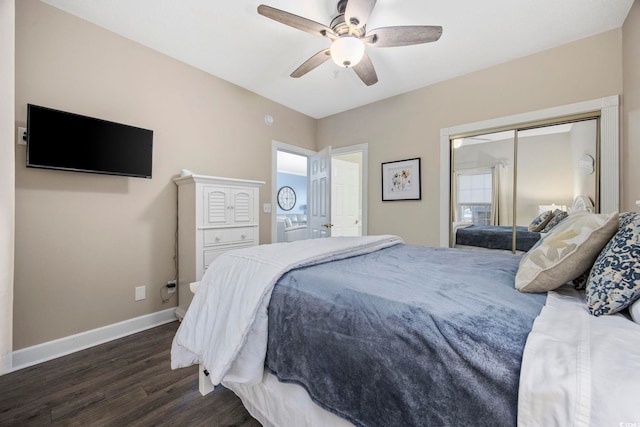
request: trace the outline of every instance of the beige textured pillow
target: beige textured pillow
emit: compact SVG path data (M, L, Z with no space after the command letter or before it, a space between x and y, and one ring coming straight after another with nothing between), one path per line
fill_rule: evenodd
M606 214L594 214L586 212L581 212L570 216L564 221L558 225L544 238L537 243L521 260L515 280L515 288L522 292L544 292L555 289L567 282L574 279L592 266L599 254L618 229L618 213Z

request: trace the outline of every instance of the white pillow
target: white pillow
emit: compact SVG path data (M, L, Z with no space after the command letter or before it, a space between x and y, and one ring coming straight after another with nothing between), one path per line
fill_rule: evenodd
M636 323L640 324L640 300L636 300L629 308L629 312L633 321Z
M292 226L292 222L290 218L289 217L285 217L284 221L285 225L285 228L291 228Z
M618 229L618 213L606 214L594 214L586 212L582 212L571 215L555 227L528 252L522 258L515 279L515 288L522 292L544 292L555 289L574 279L592 266L599 254Z

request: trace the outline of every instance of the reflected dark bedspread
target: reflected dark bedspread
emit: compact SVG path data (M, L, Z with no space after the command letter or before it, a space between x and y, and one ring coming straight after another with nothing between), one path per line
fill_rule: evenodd
M269 308L269 336L266 366L283 381L299 383L305 387L314 401L357 425L374 426L516 425L518 384L522 354L527 336L545 301L545 295L524 294L514 290L514 278L520 257L505 253L403 245L398 245L374 253L291 271L282 277L274 289Z
M471 226L457 229L456 234L456 244L461 245L482 247L489 249L493 249L512 250L512 234L513 230L512 226L489 226L473 225ZM528 231L528 228L523 226L516 226L516 249L520 251L527 251L537 243L541 236L539 232L534 232Z

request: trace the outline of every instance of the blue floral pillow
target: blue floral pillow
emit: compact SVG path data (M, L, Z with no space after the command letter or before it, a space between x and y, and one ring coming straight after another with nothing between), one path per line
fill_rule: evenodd
M541 213L534 219L528 227L528 231L536 232L540 232L551 219L554 213L550 210Z
M629 306L640 297L640 213L630 212L620 215L620 229L599 255L590 273L586 288L587 303L591 314L597 316L616 313Z
M557 209L553 211L552 216L550 219L541 231L541 232L546 233L550 231L563 220L568 217L568 213L559 209Z
M640 218L640 213L636 212L624 212L619 214L619 228L621 229L625 227L630 223L636 221Z

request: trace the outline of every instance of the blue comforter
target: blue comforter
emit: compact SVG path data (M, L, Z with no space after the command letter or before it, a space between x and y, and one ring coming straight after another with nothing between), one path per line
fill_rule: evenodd
M280 279L273 292L269 308L269 335L266 365L281 381L297 383L305 387L316 403L358 425L369 426L458 426L463 425L516 426L518 381L523 350L527 336L545 301L545 295L519 293L514 288L514 277L520 257L503 253L416 246L402 244L369 254L291 271Z
M513 226L491 226L473 225L468 227L460 228L456 231L456 244L461 245L481 247L491 249L511 250L513 246ZM533 247L541 237L541 233L528 231L528 228L523 226L516 226L516 250L521 251L527 251Z

